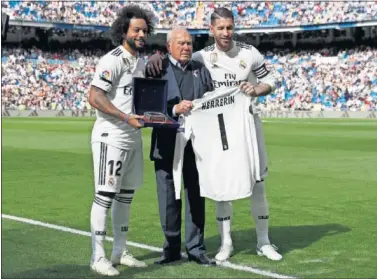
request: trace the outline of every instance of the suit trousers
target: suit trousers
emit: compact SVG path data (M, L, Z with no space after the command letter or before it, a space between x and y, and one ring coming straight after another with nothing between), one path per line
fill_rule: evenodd
M200 196L199 179L195 161L195 155L190 141L186 146L184 153L183 172L185 211L185 244L187 253L193 256L198 256L205 252L204 239L205 211L205 199ZM164 255L168 256L171 254L175 255L181 251L181 242L182 200L176 200L172 173L173 169L173 158L169 160L163 159L154 161L157 186L158 199L160 219L162 229L165 236L165 242L163 246Z

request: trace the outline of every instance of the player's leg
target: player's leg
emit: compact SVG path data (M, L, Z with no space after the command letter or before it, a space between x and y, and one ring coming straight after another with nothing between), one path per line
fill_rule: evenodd
M231 256L233 252L233 248L231 234L231 230L232 208L232 203L229 201L222 201L220 202L216 202L216 215L218 227L221 238L221 246L218 253L216 254L215 259L219 261L225 261Z
M140 149L134 150L121 150L121 156L122 168L119 170L122 174L121 188L114 198L112 209L112 219L114 239L111 261L115 266L119 264L136 267L143 267L147 266L145 262L140 261L133 257L131 253L126 248L126 241L129 224L131 205L136 188L137 189L143 184L143 154L141 146Z
M256 131L260 164L260 171L261 181L257 181L253 189L253 193L251 197L251 213L255 222L256 226L257 240L257 246L261 247L264 245L270 244L268 233L268 225L269 227L268 218L269 218L268 211L268 205L267 200L265 192L264 178L268 176L267 157L265 143L262 124L260 119L258 116L254 116L255 127Z
M91 228L92 246L91 269L100 274L110 276L118 275L120 273L112 266L111 262L106 259L104 247L104 242L106 234L106 222L109 210L112 204L116 189L108 185L109 179L107 168L108 158L111 157L111 150L109 150L109 146L104 143L93 143L92 148L94 169L95 189L95 195L92 206L90 218Z
M257 243L257 251L258 255L265 256L272 260L279 260L283 257L278 253L276 251L277 247L271 244L269 238L269 211L268 204L265 191L265 187L264 178L268 176L267 158L262 123L259 117L255 115L254 118L257 138L260 163L260 171L261 181L257 181L253 189L253 193L251 199L251 213L256 225Z

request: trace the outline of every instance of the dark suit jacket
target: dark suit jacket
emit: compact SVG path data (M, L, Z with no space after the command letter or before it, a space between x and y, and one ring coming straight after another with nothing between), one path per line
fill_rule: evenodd
M152 161L159 160L164 160L173 161L174 155L175 140L177 131L175 129L159 128L154 128L152 132L151 145L150 158ZM191 66L190 71L192 71L193 77L194 99L200 98L207 92L213 90L212 78L209 72L202 63L195 61L191 61ZM162 63L163 67L160 78L168 80L168 103L167 107L168 113L172 118L172 108L182 100L181 95L169 58L165 58Z

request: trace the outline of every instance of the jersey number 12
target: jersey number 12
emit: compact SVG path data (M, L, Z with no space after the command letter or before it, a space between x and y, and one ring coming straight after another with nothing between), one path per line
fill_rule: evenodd
M121 161L117 161L116 166L117 167L115 172L115 176L120 176L120 171L122 167L122 163ZM110 168L109 173L111 174L109 175L114 175L114 160L110 160L108 163Z

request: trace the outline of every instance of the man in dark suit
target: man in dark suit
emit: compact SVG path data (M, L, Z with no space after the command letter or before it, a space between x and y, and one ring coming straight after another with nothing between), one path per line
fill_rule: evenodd
M170 30L167 36L167 47L169 54L163 61L161 75L156 77L168 80L168 114L177 120L180 114L188 112L192 107L192 100L202 97L205 92L213 90L212 81L209 71L199 62L191 61L192 49L192 38L186 29L179 28ZM152 134L150 158L154 162L157 186L160 219L165 238L162 257L155 263L160 264L170 263L181 259L181 213L182 205L181 200L176 200L172 175L175 141L177 131L173 129L154 128ZM198 173L195 161L195 157L191 143L186 146L184 157L183 172L185 203L185 226L186 250L189 260L205 265L216 265L215 261L206 256L204 243L205 207L205 200L200 195Z

